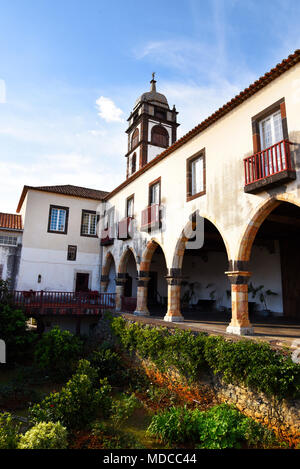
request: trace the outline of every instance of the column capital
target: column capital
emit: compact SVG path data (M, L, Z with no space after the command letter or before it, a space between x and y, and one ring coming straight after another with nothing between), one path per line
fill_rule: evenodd
M237 270L233 271L226 271L225 273L228 277L231 284L237 284L235 285L243 284L247 284L252 274L252 272L248 271Z
M178 285L180 286L183 279L182 277L165 276L166 280L168 285L172 286L173 285Z
M126 273L118 273L115 280L117 286L124 286L124 285L126 281Z

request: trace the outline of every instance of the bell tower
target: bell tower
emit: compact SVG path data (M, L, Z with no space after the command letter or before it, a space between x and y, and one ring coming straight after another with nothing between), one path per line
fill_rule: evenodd
M179 125L177 122L177 112L174 104L171 110L166 98L163 94L156 92L156 86L155 73L153 73L150 83L150 91L142 94L136 101L133 110L128 119L129 124L126 132L128 135L128 151L126 155L127 161L127 178L144 166L176 141L177 137L177 128Z

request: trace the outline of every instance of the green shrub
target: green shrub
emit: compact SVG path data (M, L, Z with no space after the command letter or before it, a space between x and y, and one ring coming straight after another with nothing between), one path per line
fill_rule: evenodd
M36 335L34 332L27 329L27 319L24 313L13 305L9 291L7 282L0 280L0 338L5 341L7 355L6 360L8 364L21 361L28 358L31 358L33 344L36 342Z
M33 423L37 423L42 421L47 422L51 421L54 422L60 421L63 425L70 429L77 428L81 428L88 424L95 416L96 411L100 408L105 416L109 411L111 407L111 398L110 396L111 388L106 379L100 381L100 388L95 390L95 382L97 374L88 361L84 360L80 360L76 373L72 377L62 389L60 392L51 393L39 404L34 405L30 410L30 417Z
M104 344L92 352L89 356L89 360L91 364L97 371L99 378L107 377L111 384L120 385L126 380L127 374L120 355L110 347Z
M70 332L66 330L62 331L57 325L48 332L43 335L37 344L35 350L35 360L39 367L45 370L56 378L61 379L69 376L74 370L75 365L83 351L83 344L81 340Z
M290 357L285 356L280 352L274 350L266 343L259 343L247 340L241 340L233 342L222 337L216 337L201 333L196 335L190 331L175 330L170 331L166 328L151 327L135 323L129 323L121 317L113 319L111 325L113 331L123 347L130 353L137 353L143 358L150 359L162 372L174 367L191 382L195 382L199 377L201 370L209 369L216 373L220 373L224 380L231 383L243 384L254 389L279 398L300 397L300 365L293 362Z
M19 425L14 422L11 414L4 412L6 413L0 413L0 449L16 449L18 444L19 438Z
M129 395L123 394L120 399L113 400L111 408L111 414L110 419L114 428L116 429L120 428L133 413L136 408L139 404L139 402L134 394Z
M67 432L66 427L62 426L60 422L52 423L54 422L40 422L34 426L23 435L21 437L18 445L18 449L66 449L68 444L67 437Z
M244 443L248 446L263 447L267 447L279 445L274 435L271 431L242 414L234 407L223 404L214 407L208 411L192 410L182 407L173 407L154 416L147 431L149 435L160 439L170 444L179 443L179 444L192 443L196 448L211 449L240 448Z

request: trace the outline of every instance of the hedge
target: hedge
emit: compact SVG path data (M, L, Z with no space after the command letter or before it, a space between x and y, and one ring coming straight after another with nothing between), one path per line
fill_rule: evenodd
M196 382L202 370L210 370L221 375L225 382L235 384L242 384L253 389L278 398L300 398L300 365L293 362L289 356L285 356L282 352L274 350L266 343L259 343L244 339L234 342L219 336L210 336L205 333L197 333L176 329L170 330L164 327L156 327L129 322L121 317L111 319L111 328L121 345L131 354L137 353L141 358L150 359L162 373L171 367L176 368L190 382Z

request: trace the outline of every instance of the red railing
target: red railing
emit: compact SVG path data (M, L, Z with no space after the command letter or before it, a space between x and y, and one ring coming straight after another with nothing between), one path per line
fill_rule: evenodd
M264 150L244 159L245 185L247 185L260 180L288 170L292 171L290 148L291 142L285 139Z
M118 239L128 239L130 234L130 225L133 218L131 217L127 217L123 219L118 223Z
M26 291L12 291L12 300L15 305L22 308L27 314L32 314L51 315L55 314L60 315L97 315L101 314L103 311L115 309L115 293L84 292L72 292Z
M152 227L158 227L160 223L160 208L159 204L153 204L142 211L141 218L141 229L148 229Z

